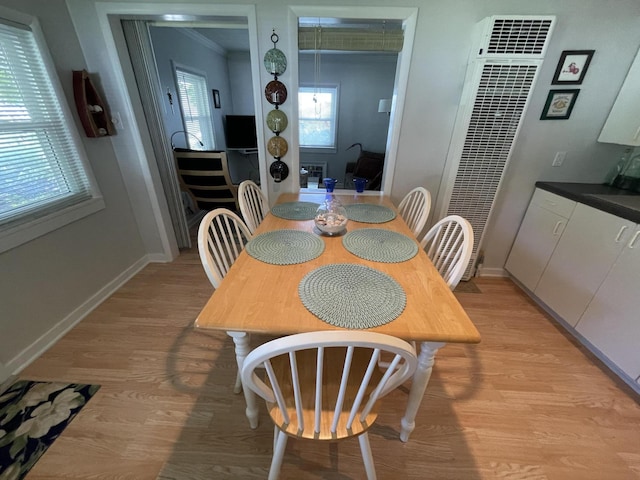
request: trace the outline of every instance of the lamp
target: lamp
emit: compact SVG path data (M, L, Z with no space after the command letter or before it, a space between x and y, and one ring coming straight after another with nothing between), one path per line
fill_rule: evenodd
M392 103L392 99L380 99L379 101L378 108L378 112L381 113L386 113L390 115Z
M187 144L187 148L189 145L188 139L187 135L190 135L196 139L198 143L201 147L205 147L202 141L194 134L190 132L186 131L182 130L184 131L177 131L173 132L170 138L171 148L175 148L174 144L173 139L176 134L183 133L185 134L185 140Z

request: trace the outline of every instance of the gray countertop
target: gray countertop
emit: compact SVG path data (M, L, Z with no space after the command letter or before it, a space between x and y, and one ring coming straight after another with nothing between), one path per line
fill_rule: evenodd
M631 221L636 223L640 223L640 194L626 190L619 189L608 185L579 183L551 182L544 182L540 181L535 184L536 187L559 195Z

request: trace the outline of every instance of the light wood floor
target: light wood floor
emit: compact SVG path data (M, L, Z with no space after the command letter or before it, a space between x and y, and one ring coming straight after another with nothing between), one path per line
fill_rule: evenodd
M563 480L640 479L640 409L637 396L551 320L506 279L478 279L479 293L456 294L483 336L481 344L473 346L446 346L439 354L428 392L416 420L417 427L407 445L398 441L399 419L406 403L406 388L392 393L383 406L383 412L369 436L380 479L556 479ZM263 409L258 430L250 430L244 416L243 396L231 393L235 372L232 342L224 333L193 331L192 322L212 291L193 250L171 264L150 264L21 374L21 378L102 384L101 389L41 459L26 479L246 479L266 477L271 456L272 427ZM282 479L362 479L365 475L356 440L331 444L290 440L282 471Z

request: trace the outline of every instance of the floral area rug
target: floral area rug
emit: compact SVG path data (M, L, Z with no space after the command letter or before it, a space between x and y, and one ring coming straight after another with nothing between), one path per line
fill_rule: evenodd
M96 393L100 386L94 385L42 382L21 380L16 382L7 390L0 395L0 480L17 480L22 479L92 396Z

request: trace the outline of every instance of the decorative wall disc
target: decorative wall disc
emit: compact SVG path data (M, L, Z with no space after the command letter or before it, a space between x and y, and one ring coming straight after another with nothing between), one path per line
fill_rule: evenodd
M279 133L285 130L288 124L288 119L285 113L280 110L273 110L268 113L266 120L267 125L271 131L275 133Z
M267 100L270 103L274 105L281 105L286 101L287 97L287 90L285 86L282 82L275 80L268 82L265 88L265 96Z
M286 71L287 63L286 57L282 51L276 48L273 48L266 52L264 59L264 64L266 69L270 74L275 75L282 75Z
M288 145L287 141L283 138L279 136L275 136L270 138L267 144L267 147L269 154L278 159L282 157L287 153L288 149Z

